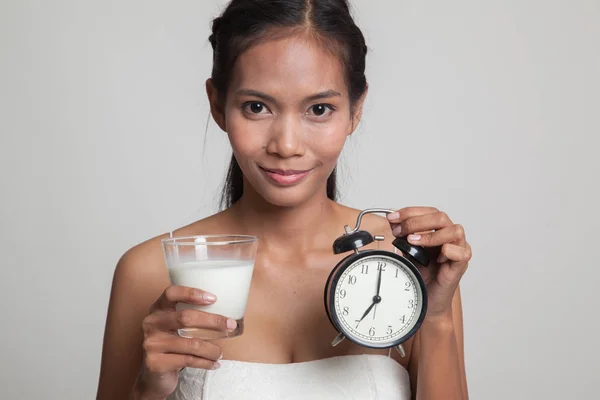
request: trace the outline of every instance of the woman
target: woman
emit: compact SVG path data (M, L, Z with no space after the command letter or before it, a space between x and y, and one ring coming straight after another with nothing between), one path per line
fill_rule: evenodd
M225 211L176 230L174 236L214 234L251 234L261 238L245 318L244 334L234 339L209 341L179 337L176 332L181 326L228 330L236 328L224 317L197 311L183 315L175 311L174 303L209 304L219 300L202 291L170 285L161 246L162 235L132 248L119 261L115 273L108 314L98 395L98 399L215 399L219 398L276 399L306 398L307 392L299 393L299 380L314 382L312 389L321 399L363 398L358 392L389 399L466 399L467 393L463 355L463 332L459 282L472 255L461 226L453 223L446 214L432 207L407 207L385 217L369 215L363 221L361 228L385 236L388 249L393 236L407 236L411 243L429 248L437 256L425 272L430 305L420 330L405 344L406 355L364 348L347 341L333 348L330 341L337 335L323 308L322 293L328 274L340 258L332 253L331 246L343 226L355 222L358 211L336 203L335 165L346 139L359 123L368 85L364 74L366 50L363 35L350 16L347 0L233 0L219 18L214 19L210 40L214 53L214 67L206 86L213 119L228 135L233 152L225 190ZM319 364L334 367L335 373L323 381L317 376L304 377ZM361 373L348 376L359 364ZM212 381L210 394L203 384Z

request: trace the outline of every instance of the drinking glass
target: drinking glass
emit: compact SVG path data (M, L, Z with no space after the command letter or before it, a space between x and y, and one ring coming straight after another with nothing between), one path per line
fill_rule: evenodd
M231 332L222 332L199 328L178 329L179 335L185 337L195 337L205 339L217 339L237 337L243 333L244 325L244 316L253 273L258 244L258 237L246 235L201 235L199 236L175 237L162 240L166 264L172 285L184 286L200 289L214 294L217 298L215 303L208 305L193 305L179 302L176 306L177 311L190 308L231 318L237 321L237 328Z

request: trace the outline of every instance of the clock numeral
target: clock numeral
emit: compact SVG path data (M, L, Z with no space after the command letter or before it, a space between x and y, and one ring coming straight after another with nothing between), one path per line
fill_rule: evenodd
M410 309L414 308L415 304L415 301L412 299L409 300L408 308Z
M343 308L343 310L342 314L345 316L349 315L349 307L347 306Z
M364 274L368 274L369 265L367 264L363 264L362 267L361 273Z
M395 278L398 278L399 276L400 269L398 268L396 268Z
M340 290L340 298L343 298L341 299L345 298L347 293L345 289L341 289L343 290Z
M405 281L405 291L410 291L411 283L407 281L406 283Z
M356 320L355 319L356 325L355 329L358 329L359 323L360 325L361 320Z
M349 284L353 285L355 284L357 279L355 275L349 275Z
M388 327L386 333L387 334L389 335L392 334L393 330L392 325L388 325Z
M375 328L373 327L372 326L369 330L369 335L371 336L375 336Z
M384 262L378 262L377 270L379 271L380 269L383 273L385 271L386 263Z
M406 319L406 315L403 315L400 319L400 321L404 324Z

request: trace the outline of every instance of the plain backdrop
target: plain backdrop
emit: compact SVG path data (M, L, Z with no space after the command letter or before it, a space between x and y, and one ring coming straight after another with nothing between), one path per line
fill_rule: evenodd
M600 168L598 157L600 122L600 3L596 0L412 1L354 0L354 13L370 47L367 71L370 91L361 128L349 141L340 161L343 202L356 208L434 205L465 226L475 256L463 280L466 356L470 391L472 399L597 399L600 366L598 309ZM217 200L230 152L226 137L210 119L203 85L210 72L212 55L208 41L210 21L224 5L223 1L93 0L1 0L0 7L0 221L1 286L0 399L90 399L95 397L106 310L115 263L125 250L139 242L217 211Z

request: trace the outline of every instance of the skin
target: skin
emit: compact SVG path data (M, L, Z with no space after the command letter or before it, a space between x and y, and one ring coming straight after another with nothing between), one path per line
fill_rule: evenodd
M168 234L151 239L132 248L123 255L115 270L106 326L97 399L165 399L176 387L179 370L186 366L211 369L219 367L219 359L264 363L292 363L345 355L368 354L388 355L388 351L363 348L347 340L334 348L330 344L337 333L328 320L322 303L322 291L331 269L343 257L332 253L331 246L346 224L353 226L359 211L329 200L326 195L326 180L335 165L345 142L360 120L363 98L351 107L342 67L334 55L322 49L305 34L264 42L249 49L238 58L226 97L216 92L209 79L207 89L213 118L227 135L244 175L244 194L241 200L229 209L176 230L174 236L227 233L257 235L260 241L245 317L245 333L236 339L207 341L177 337L176 329L184 326L228 330L226 318L193 310L176 313L173 306L179 301L195 304L211 303L204 291L170 285L160 242ZM364 217L361 228L386 237L380 247L391 250L393 237L420 233L420 241L411 235L410 241L432 250L435 262L422 270L429 294L428 313L420 330L404 346L407 353L404 358L392 351L393 358L409 371L414 399L467 399L463 350L463 330L459 282L472 255L463 230L443 212L431 207L405 207L387 218L371 215ZM291 187L281 187L270 181L260 167L311 171L303 181Z

